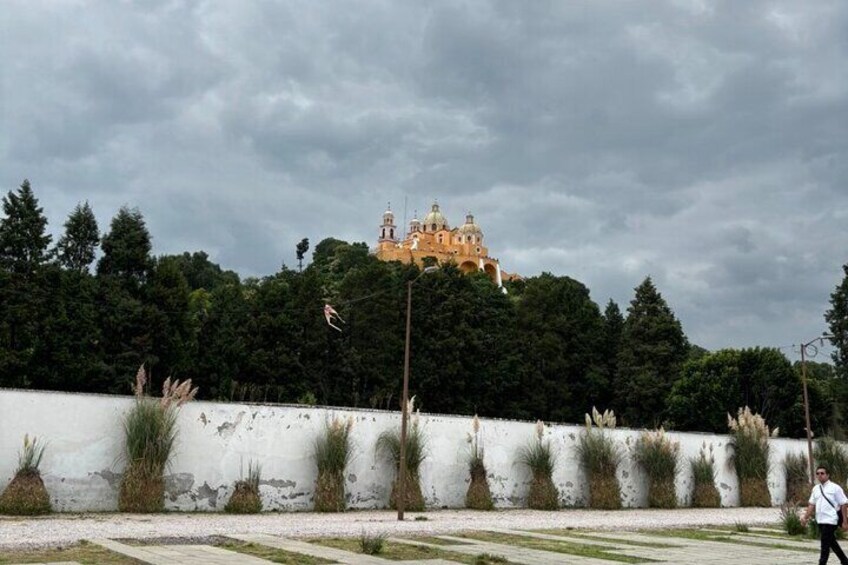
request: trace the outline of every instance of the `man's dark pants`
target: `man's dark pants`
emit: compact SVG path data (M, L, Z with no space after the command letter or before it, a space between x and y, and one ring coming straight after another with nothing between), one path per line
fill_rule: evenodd
M837 526L829 524L818 524L821 535L821 548L819 565L824 565L827 563L831 548L841 564L848 564L848 557L844 554L837 541L835 535Z

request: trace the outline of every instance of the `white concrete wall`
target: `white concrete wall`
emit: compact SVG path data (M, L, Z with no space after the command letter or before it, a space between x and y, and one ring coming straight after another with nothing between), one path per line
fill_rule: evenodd
M261 493L266 510L310 510L316 471L311 455L314 439L331 417L354 417L355 455L346 475L349 506L356 508L379 508L387 506L393 470L385 458L374 452L378 434L399 425L400 414L382 411L270 405L236 404L195 401L183 407L179 417L179 439L168 479L166 507L173 510L221 510L250 459L262 463ZM134 401L128 397L7 390L0 390L0 488L12 478L23 436L28 433L48 442L41 470L56 511L112 511L117 509L117 490L122 468L122 418ZM422 488L428 507L463 507L467 483L468 434L471 430L470 417L421 415L421 423L428 438L428 454L421 471ZM497 507L524 507L531 477L516 461L519 452L534 436L534 423L502 420L482 420L486 466ZM558 456L554 478L564 506L583 506L587 497L584 477L578 467L575 448L582 426L558 425L545 428ZM680 442L683 457L695 457L703 444L714 446L718 472L717 481L724 506L738 505L738 482L728 463L727 436L707 434L671 433ZM624 506L645 506L647 496L645 479L633 464L630 449L639 431L622 429L613 432L627 453L619 472ZM805 441L781 439L772 441L770 488L774 502L781 503L785 496L784 472L781 462L786 451L806 452ZM676 480L680 504L687 505L692 478L686 463Z

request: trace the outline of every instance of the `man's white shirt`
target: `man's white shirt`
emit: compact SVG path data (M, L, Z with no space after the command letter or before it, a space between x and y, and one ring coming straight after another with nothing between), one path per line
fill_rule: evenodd
M842 488L831 481L827 481L826 483L815 486L812 490L811 496L808 503L816 506L816 522L820 524L828 524L835 525L839 522L837 512L843 504L848 504L848 500ZM829 499L830 503L825 498Z

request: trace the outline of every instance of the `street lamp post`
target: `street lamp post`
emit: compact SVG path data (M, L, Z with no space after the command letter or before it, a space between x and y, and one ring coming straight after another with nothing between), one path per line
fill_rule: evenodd
M803 392L804 407L805 411L806 432L808 452L808 459L811 484L815 484L815 470L813 458L812 435L807 383L806 366L806 349L813 345L818 340L822 346L825 339L832 337L828 335L823 335L800 345Z
M406 443L408 424L408 395L410 364L411 314L412 304L412 286L422 275L439 270L434 266L428 266L415 278L407 283L407 301L405 346L402 400L401 406L402 410L399 463L398 489L396 501L399 521L403 521L406 498L406 476L407 472L406 457Z

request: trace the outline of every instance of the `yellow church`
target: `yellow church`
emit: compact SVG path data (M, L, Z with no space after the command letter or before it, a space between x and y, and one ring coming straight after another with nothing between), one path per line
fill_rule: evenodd
M483 231L470 213L466 217L465 224L451 229L446 218L440 210L438 203L434 203L429 213L421 221L416 216L410 222L408 231L403 238L395 223L394 213L389 209L384 212L376 252L378 258L385 261L400 261L406 263L415 263L422 267L425 257L433 257L440 263L455 263L464 272L484 271L494 283L501 287L505 281L521 277L502 271L498 259L489 256L488 248L484 245Z

